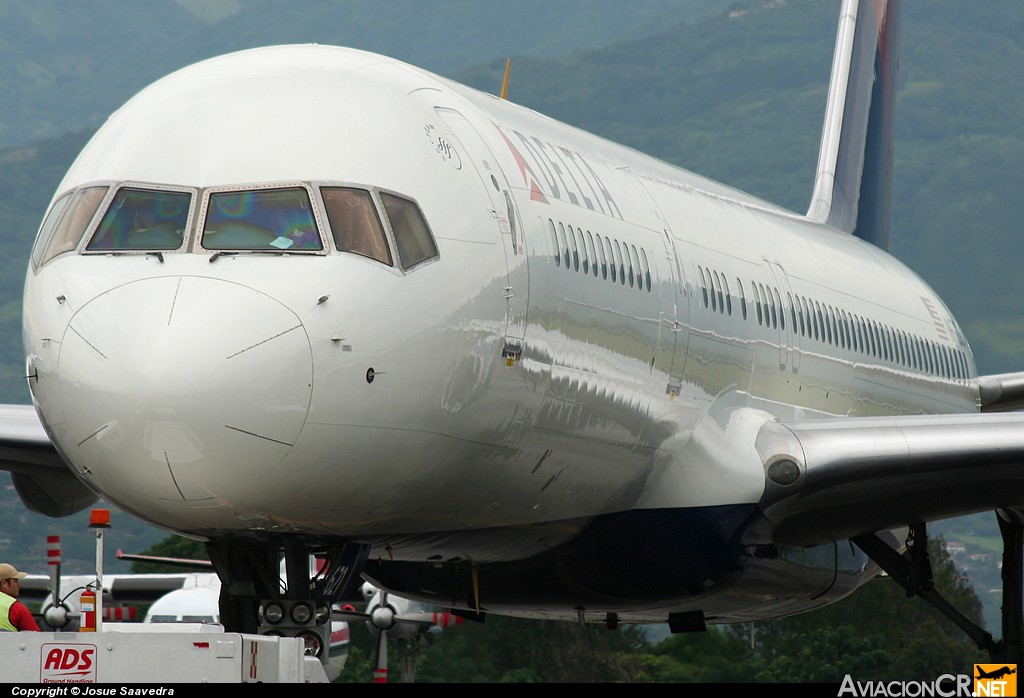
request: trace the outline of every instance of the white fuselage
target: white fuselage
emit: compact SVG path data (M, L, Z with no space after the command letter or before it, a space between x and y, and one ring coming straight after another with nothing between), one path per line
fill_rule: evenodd
M111 117L74 164L54 197L83 186L124 184L178 188L193 195L183 247L163 252L88 253L85 249L105 202L75 248L29 270L25 292L25 340L34 399L53 440L84 481L110 501L161 527L200 537L237 531L294 532L371 541L399 561L458 555L482 561L529 556L571 538L591 518L621 511L755 505L764 490L764 466L742 438L768 419L974 411L977 392L972 353L945 305L916 275L881 250L845 234L519 107L379 56L339 48L296 46L243 52L187 68L149 87ZM217 254L200 243L209 190L263 186L303 187L311 192L325 250L315 254ZM398 194L417 203L435 239L439 255L407 269L336 249L318 191L324 184ZM532 527L498 551L478 531Z

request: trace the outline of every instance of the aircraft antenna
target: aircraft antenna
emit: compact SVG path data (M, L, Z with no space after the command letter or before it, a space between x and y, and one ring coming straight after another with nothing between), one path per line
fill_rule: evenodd
M474 594L474 609L478 614L480 611L480 601L479 578L476 561L470 558L472 579Z
M507 91L510 69L511 59L507 58L504 76L500 96L502 100L507 100Z

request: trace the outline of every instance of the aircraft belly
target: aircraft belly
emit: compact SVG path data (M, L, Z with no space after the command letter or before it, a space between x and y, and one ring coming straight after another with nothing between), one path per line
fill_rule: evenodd
M616 613L621 622L666 622L669 613L701 612L709 623L737 622L803 611L833 602L877 574L864 555L845 543L803 548L788 548L761 543L754 533L761 519L756 505L741 505L646 510L599 516L580 528L579 522L565 522L567 527L579 528L578 535L537 555L522 558L522 538L514 539L510 532L491 531L490 550L500 550L503 540L508 547L501 562L474 561L475 576L460 554L449 560L441 549L436 550L438 563L432 566L373 557L365 572L375 583L402 595L471 610L481 610L535 618L576 620L581 609L589 621L602 622L606 613ZM462 533L453 532L445 544L448 552L472 547L472 538L488 535L486 530ZM541 536L539 527L521 529L517 535Z
M589 518L602 509L595 502L615 501L636 486L616 459L609 459L597 443L586 454L594 457L580 462L579 452L561 448L565 440L529 437L521 447L508 447L499 431L490 435L491 443L459 433L456 422L451 422L452 432L446 433L362 424L307 424L302 437L276 472L251 491L258 498L262 487L277 491L276 508L284 513L277 520L281 526L339 535L375 536L410 535L540 524L570 518ZM286 478L292 463L315 464L309 480L318 483L316 516L310 517L307 492L299 491ZM396 556L406 554L396 542Z

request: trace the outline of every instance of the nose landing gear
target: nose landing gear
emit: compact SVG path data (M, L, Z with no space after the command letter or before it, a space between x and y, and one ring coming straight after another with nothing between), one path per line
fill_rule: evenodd
M221 580L220 614L225 630L231 632L301 637L305 643L307 655L316 656L324 663L328 659L331 628L331 605L360 597L361 574L370 550L369 545L334 541L328 542L285 539L232 539L207 542L210 559Z

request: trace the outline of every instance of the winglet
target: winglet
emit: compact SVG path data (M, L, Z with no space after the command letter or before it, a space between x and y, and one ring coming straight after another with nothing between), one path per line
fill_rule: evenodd
M814 189L807 217L861 237L884 249L889 247L890 190L894 133L894 110L898 67L901 0L844 0L841 12Z
M500 96L503 100L507 99L507 90L509 78L510 70L511 59L509 57L506 62L506 66Z

